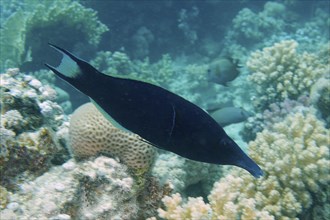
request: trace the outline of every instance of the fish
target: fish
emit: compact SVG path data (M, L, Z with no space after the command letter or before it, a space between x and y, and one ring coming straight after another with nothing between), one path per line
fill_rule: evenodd
M216 111L223 108L229 107L233 107L234 105L232 100L229 100L225 102L217 102L208 104L206 108L204 109L210 114L211 114Z
M45 63L48 68L58 76L89 97L104 116L117 127L129 132L137 134L144 140L157 148L172 152L185 158L196 161L213 164L237 166L246 170L252 175L257 178L263 176L263 171L225 132L212 117L196 105L177 95L161 87L139 80L112 76L108 74L101 73L90 64L67 51L53 44L48 44L63 55L60 64L56 67L50 65Z
M242 108L238 107L223 107L225 108L221 108L210 113L211 117L215 119L218 124L223 127L227 126L228 125L245 121L247 118L252 116L252 113L251 113L247 111Z
M207 74L207 79L210 83L211 82L225 86L228 86L228 83L236 79L240 72L239 67L238 60L233 60L235 59L223 57L216 60L212 62L209 66Z

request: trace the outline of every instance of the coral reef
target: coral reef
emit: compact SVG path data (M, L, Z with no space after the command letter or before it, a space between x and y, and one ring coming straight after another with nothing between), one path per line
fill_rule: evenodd
M55 102L57 95L56 91L48 85L43 84L32 76L20 73L18 69L8 69L8 71L0 76L1 88L1 113L3 117L3 123L6 128L10 128L19 133L23 130L34 130L43 125L48 126L55 130L65 121L65 119L62 108Z
M12 136L11 139L7 140L4 145L1 146L0 165L0 169L1 175L0 182L5 185L9 185L14 184L16 180L14 178L24 171L30 171L32 174L37 176L48 170L53 164L53 160L58 156L57 160L68 155L62 145L60 144L53 131L47 128L43 127L34 132L25 132L21 134L16 136ZM6 129L5 131L3 127L2 132L11 132Z
M215 185L212 193L209 197L214 208L219 211L219 218L224 217L240 217L243 219L260 218L258 219L283 218L293 218L297 217L302 213L303 209L309 209L312 205L312 198L322 196L323 192L320 190L329 184L330 180L328 174L330 165L329 154L329 132L323 125L313 114L308 112L304 114L298 113L289 116L282 122L276 124L271 128L257 135L257 139L250 143L250 148L251 155L262 167L266 173L265 178L260 180L253 180L243 173L238 172L228 176ZM237 210L243 210L238 213Z
M285 26L285 21L286 9L284 5L280 3L276 2L267 2L264 6L264 10L258 13L254 13L251 9L247 8L242 9L233 20L233 25L234 37L242 39L239 40L252 41L259 41L275 33L282 32Z
M211 219L212 214L212 210L210 205L209 204L205 204L202 198L201 197L195 198L188 198L188 201L185 203L183 203L182 198L180 194L176 193L171 196L172 197L167 196L162 200L164 204L167 208L168 210L166 211L162 209L159 209L159 216L164 219L173 220L184 219L189 220L187 219L195 220L202 219L204 220Z
M112 52L108 51L101 51L96 54L96 56L94 59L90 61L90 64L97 68L100 71L105 74L121 76L127 76L136 77L137 73L137 69L134 65L134 64L130 59L127 54L124 53L119 51Z
M115 127L102 115L92 103L87 103L77 109L71 117L70 122L69 137L70 135L70 145L74 158L85 158L102 154L110 155L114 157L118 157L121 161L129 167L135 170L139 170L145 172L150 170L153 164L155 156L155 151L154 147L141 140L137 135L123 131Z
M20 73L18 69L9 69L7 72L0 75L1 107L1 129L0 140L1 138L0 159L1 184L8 185L16 183L14 178L25 171L29 171L38 176L47 170L54 164L63 163L68 157L68 152L65 147L67 142L65 135L57 136L58 133L65 133L65 123L66 119L60 106L55 101L57 92L47 85L44 85L34 77Z
M257 113L257 114L253 116L248 118L246 123L244 123L244 127L240 134L244 139L244 140L248 142L255 139L258 132L260 132L265 129L271 127L275 123L282 121L285 117L291 113L294 113L304 111L308 107L312 106L311 99L307 96L302 95L296 100L285 99L284 101L270 104L268 108L261 113Z
M162 184L167 183L170 185L174 192L180 192L188 196L192 196L197 195L206 197L209 193L211 189L214 182L219 179L222 173L222 169L216 165L202 163L185 159L172 153L163 153L158 156L152 171L153 176L157 177Z
M184 36L189 43L193 45L198 39L197 29L198 25L197 26L198 20L199 11L198 7L194 6L189 10L185 9L181 9L179 13L178 24L178 28L183 32Z
M142 61L133 61L129 58L127 54L119 51L116 51L113 53L109 51L102 51L98 52L96 58L90 62L93 66L97 67L100 71L106 74L113 75L122 76L150 82L158 85L167 86L169 85L169 80L174 78L173 62L171 58L168 54L164 55L158 62L151 64L148 58Z
M304 8L309 7L305 4L303 7L301 3L296 1L294 6L288 3L290 1L278 2L267 1L264 5L263 10L258 12L256 8L249 7L241 9L233 20L227 32L225 32L225 38L223 43L225 46L222 50L222 55L230 55L245 62L249 55L251 50L254 50L269 46L281 41L293 39L299 43L300 47L306 51L315 53L318 52L320 46L329 40L329 32L323 30L329 29L329 15L328 10L329 6L327 2L324 5L311 3L312 4L309 8L309 12L311 16L306 17L302 12L302 7Z
M141 26L134 35L132 41L133 39L135 49L134 50L134 54L133 54L135 58L144 58L148 56L149 55L149 51L150 45L154 40L154 36L150 30L144 26Z
M72 48L76 43L78 38L81 43L86 43L92 45L97 45L100 40L101 35L109 29L97 19L96 12L91 9L86 8L76 1L64 0L55 2L51 1L42 2L33 0L24 0L24 4L5 21L0 31L0 36L1 58L0 69L3 70L7 68L19 66L25 62L32 62L39 65L41 57L45 59L44 48L49 41L55 42L64 46L69 46L66 48ZM35 36L39 36L36 42Z
M221 179L217 182L208 198L210 202L207 204L199 200L198 205L191 204L189 207L188 203L180 204L181 200L177 195L163 198L166 209L159 209L159 215L163 216L167 219L177 219L171 216L186 216L186 219L195 219L190 216L190 211L199 208L206 210L201 219L261 219L292 219L319 214L326 214L328 211L318 212L321 207L326 208L330 198L328 194L330 181L329 174L330 161L329 148L329 130L325 128L323 123L316 118L313 113L306 111L289 115L283 122L276 123L271 127L258 134L256 140L249 144L250 155L263 169L265 173L264 177L260 179L255 179L243 171L233 168L230 174ZM318 216L319 219L327 219L327 216Z
M320 112L322 117L325 121L328 128L329 128L330 124L330 79L328 78L320 78L311 89L311 93L310 98L311 96L311 102L317 107ZM330 71L326 76L330 77Z
M319 60L323 59L314 54L305 52L301 54L297 52L298 43L293 40L287 40L273 45L273 46L264 48L262 51L257 51L251 54L251 56L247 62L247 66L252 73L249 77L249 79L253 84L255 86L258 98L255 98L255 108L266 109L269 104L283 100L287 98L294 99L305 93L309 94L311 88L319 78L325 75L328 70L329 60L325 64Z
M286 33L286 21L288 17L292 17L292 12L282 3L269 1L265 3L262 11L256 12L249 8L244 8L239 11L232 21L229 29L225 34L224 44L225 46L222 51L222 55L227 55L245 62L250 50L262 47L270 43L268 42L275 36L281 36ZM291 19L290 21L294 26L297 19Z
M136 182L129 173L126 166L111 158L101 156L92 160L81 162L77 162L72 159L61 165L54 167L44 174L33 180L26 180L22 183L19 183L19 189L11 193L3 194L6 198L0 200L3 207L0 213L1 218L6 219L80 219L100 220L104 219L121 219L125 220L136 219L144 219L155 213L162 196L167 194L165 190L163 191L155 181L149 179L143 194L135 189Z
M3 219L64 219L59 217L59 215L64 216L68 219L131 219L137 216L138 208L136 204L136 196L133 187L133 180L126 172L124 167L113 159L104 157L99 157L92 161L87 161L83 163L78 163L73 160L67 162L61 166L54 167L48 172L32 181L20 184L19 190L8 197L10 202L7 206L0 214Z
M0 185L0 210L6 207L8 203L8 198L9 194L6 188L5 188Z
M49 85L49 87L52 87L56 92L56 97L55 101L62 107L63 111L67 114L71 114L72 112L72 104L70 100L70 90L68 91L63 90L62 88L58 87L58 85L56 82L56 75L54 74L50 74L49 70L43 69L33 72L29 72L29 75L32 76L41 82L41 84L45 85ZM49 90L45 89L44 89L45 94ZM73 95L72 93L71 96Z

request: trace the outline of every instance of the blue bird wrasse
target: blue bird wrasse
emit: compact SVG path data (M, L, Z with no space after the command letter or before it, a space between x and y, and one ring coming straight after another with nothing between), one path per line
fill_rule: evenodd
M60 52L63 56L60 65L56 67L44 64L58 76L63 79L89 97L106 118L118 127L136 134L154 146L164 150L170 151L188 159L207 163L238 166L246 170L256 177L261 177L263 173L259 166L243 152L240 148L225 132L217 123L213 118L209 116L206 112L194 104L175 94L160 87L144 82L136 80L119 78L103 74L86 62L78 58L69 52L57 46L50 44L50 46Z

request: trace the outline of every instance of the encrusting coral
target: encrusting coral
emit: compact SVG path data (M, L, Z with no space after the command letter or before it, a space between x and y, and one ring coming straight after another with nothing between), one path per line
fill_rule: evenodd
M296 219L304 215L308 215L315 211L316 207L326 207L325 204L329 203L329 186L330 182L329 169L330 165L329 146L329 131L325 128L323 123L316 118L309 108L304 111L289 115L283 122L277 123L272 127L258 134L255 141L250 142L249 147L250 155L263 169L265 173L264 177L259 179L255 179L247 173L236 168L228 175L215 184L213 189L208 198L210 202L207 204L201 201L190 205L186 204L180 204L181 200L176 194L171 197L166 197L163 199L166 209L159 209L159 216L167 219L175 219L179 216L184 219L195 219L189 210L199 209L204 210L200 219L218 219L222 220L233 219L239 219L246 220L257 219L261 220L270 219ZM327 216L319 216L319 219L327 219Z
M318 79L326 74L328 70L329 61L323 62L321 57L319 57L315 54L305 52L301 54L297 52L298 43L293 40L285 40L265 48L261 51L257 51L251 54L251 56L247 62L247 66L252 73L249 79L253 84L255 86L258 97L255 101L256 108L266 109L269 104L286 99L286 98L295 99L304 93L309 94L311 88Z
M113 126L99 111L92 103L87 103L77 109L73 114L70 120L70 128L69 130L70 144L74 158L85 158L102 154L110 155L114 157L118 157L124 164L133 169L143 171L149 171L155 159L155 151L154 147L141 140L137 135L123 131Z

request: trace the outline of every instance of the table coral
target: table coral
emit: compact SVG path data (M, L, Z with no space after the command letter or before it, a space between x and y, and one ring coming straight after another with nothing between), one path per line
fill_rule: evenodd
M217 182L208 198L210 202L212 213L211 217L201 219L240 219L245 220L258 219L262 220L269 219L296 219L311 212L315 211L314 207L326 207L325 204L329 203L329 196L325 193L329 191L330 178L329 173L330 162L329 149L329 131L325 128L323 123L316 118L312 113L307 112L303 113L300 112L290 115L282 122L277 123L272 127L258 134L256 140L249 144L250 155L264 170L265 176L260 179L255 179L245 172L235 168L229 175L221 179ZM188 209L187 204L181 204L177 202L177 194L170 197L165 197L163 200L167 209L159 209L159 215L169 219L177 213L185 213ZM198 207L205 207L206 204L202 202ZM327 216L319 216L320 219L327 219ZM326 214L328 212L318 212ZM174 206L170 204L177 204Z
M258 96L255 100L256 107L263 109L267 108L269 104L286 99L286 98L295 99L304 93L309 94L311 88L318 79L326 74L329 63L330 62L324 63L319 60L323 59L315 54L305 52L301 54L297 52L298 43L293 40L286 40L274 44L273 46L264 48L262 51L257 51L252 54L247 62L247 66L252 73L249 78L255 87Z
M87 103L76 110L73 114L70 121L70 129L69 133L70 137L70 143L72 151L74 157L79 158L86 158L91 156L95 156L102 153L116 157L123 161L124 164L133 169L146 171L150 170L154 161L155 153L154 147L142 141L137 135L123 131L115 127L102 115L92 103Z

